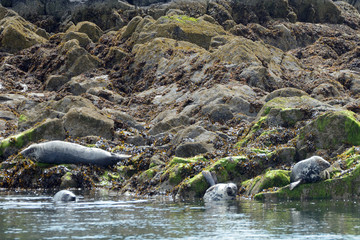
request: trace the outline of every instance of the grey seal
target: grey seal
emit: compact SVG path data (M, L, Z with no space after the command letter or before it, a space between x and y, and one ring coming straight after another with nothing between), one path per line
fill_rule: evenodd
M202 173L206 180L210 185L210 188L207 189L203 197L204 201L208 202L213 201L220 201L233 200L236 198L237 190L238 192L237 186L233 183L217 183L217 179L215 175L212 174L208 171L203 171Z
M309 158L301 161L300 161L293 166L290 176L290 185L289 189L292 190L297 186L302 183L312 183L320 181L325 178L329 178L329 176L328 172L324 171L326 169L330 167L330 163L319 156L313 156Z
M54 164L90 164L100 166L107 166L116 164L118 162L131 157L130 155L117 154L106 151L101 149L95 148L91 148L87 147L77 144L68 142L60 141L51 141L43 143L33 144L27 148L20 152L24 157L29 158L37 162L43 163Z
M54 195L53 200L56 202L63 201L61 202L76 201L76 195L70 191L66 190L62 190L58 192Z

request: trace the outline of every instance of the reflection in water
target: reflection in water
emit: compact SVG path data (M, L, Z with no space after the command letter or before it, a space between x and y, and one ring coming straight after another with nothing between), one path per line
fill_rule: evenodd
M6 194L0 192L0 239L144 239L256 239L360 239L360 231L359 204L351 202L328 201L264 203L245 200L226 202L173 202L168 200L150 199L126 199L115 196L83 193L83 198L76 202L66 203L53 203L51 197L32 194Z

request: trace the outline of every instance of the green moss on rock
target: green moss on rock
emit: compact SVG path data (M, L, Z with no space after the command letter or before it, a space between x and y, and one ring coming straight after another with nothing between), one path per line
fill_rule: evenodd
M300 134L299 140L296 147L301 148L307 145L308 138L311 138L314 144L317 149L327 149L336 150L344 144L349 145L360 145L360 123L357 119L355 113L348 111L340 111L336 112L328 112L320 116L314 120L308 125L301 129Z
M277 187L282 187L287 185L290 184L290 171L282 170L271 170L269 171L268 171L264 174L256 177L252 179L242 182L242 186L245 191L244 195L251 196L257 194L265 189L267 189Z

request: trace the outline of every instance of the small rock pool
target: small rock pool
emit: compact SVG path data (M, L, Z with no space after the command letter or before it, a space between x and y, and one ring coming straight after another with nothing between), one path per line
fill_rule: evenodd
M225 203L208 204L201 201L195 202L175 202L168 199L146 199L126 198L99 191L90 193L76 193L81 196L77 202L69 203L54 203L50 194L42 194L31 192L10 192L0 191L0 239L144 239L277 239L360 239L360 203L348 201L321 201L264 203L242 199L233 202Z

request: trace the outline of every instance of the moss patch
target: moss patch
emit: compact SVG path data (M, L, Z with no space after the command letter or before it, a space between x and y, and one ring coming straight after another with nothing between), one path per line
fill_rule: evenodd
M162 18L174 20L181 23L186 23L187 21L192 22L196 22L200 21L196 18L191 17L184 15L175 15L173 16L163 16Z

